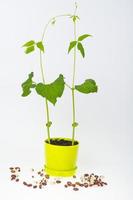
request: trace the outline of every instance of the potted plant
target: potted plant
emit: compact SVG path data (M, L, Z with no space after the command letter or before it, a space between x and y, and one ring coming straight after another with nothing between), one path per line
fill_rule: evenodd
M25 49L25 53L28 54L39 48L40 64L40 69L42 78L42 82L38 83L34 82L34 74L32 71L28 76L26 81L22 83L22 89L23 91L22 96L25 97L30 94L32 90L35 90L37 94L43 97L46 109L46 121L47 137L44 142L45 158L45 170L47 174L54 176L72 176L75 174L77 167L76 165L79 143L75 138L75 130L78 125L76 121L75 100L75 92L80 92L86 94L97 92L98 88L95 81L92 79L86 79L83 84L75 85L75 81L76 59L77 51L79 51L82 57L85 58L85 51L83 45L83 41L87 38L92 36L89 34L84 34L77 37L76 25L79 18L76 14L77 9L77 5L75 2L75 7L74 14L70 14L58 15L50 19L46 25L43 32L41 40L37 42L33 40L26 42L23 46ZM42 60L42 56L45 55L45 48L44 43L45 45L44 37L46 33L47 29L50 24L55 24L58 17L67 17L72 20L73 24L74 34L74 39L70 43L68 49L68 53L73 52L73 65L72 84L71 86L66 83L62 74L61 74L51 83L46 83L45 79L44 68ZM52 124L51 119L50 121L49 103L55 105L57 101L63 94L66 85L71 91L72 105L72 138L51 138L50 128Z

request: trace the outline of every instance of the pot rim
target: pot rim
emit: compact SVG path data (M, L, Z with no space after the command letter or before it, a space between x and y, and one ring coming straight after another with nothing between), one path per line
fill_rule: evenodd
M45 139L44 142L45 144L58 147L68 147L66 148L70 147L68 148L72 147L70 148L74 147L79 146L79 141L77 140L73 140L77 142L77 144L76 145L66 146L60 145L50 144L46 141L48 141L48 139ZM66 139L64 140L72 141L72 139L71 138L61 137L53 137L49 139Z

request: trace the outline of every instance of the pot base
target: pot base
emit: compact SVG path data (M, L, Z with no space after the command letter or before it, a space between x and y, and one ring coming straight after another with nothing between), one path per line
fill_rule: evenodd
M60 177L67 177L74 176L76 172L77 168L76 166L74 169L70 170L64 170L66 171L60 170L59 171L57 170L48 168L48 166L47 168L45 164L44 167L44 169L46 173L47 174L51 176Z

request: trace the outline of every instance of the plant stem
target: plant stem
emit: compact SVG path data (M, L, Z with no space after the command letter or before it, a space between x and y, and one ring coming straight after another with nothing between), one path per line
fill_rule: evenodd
M40 50L40 64L42 79L42 80L45 85L44 71L43 65L42 62L42 54ZM49 109L47 99L45 98L46 112L47 120L47 124L49 121ZM49 126L47 126L47 131L48 141L50 144L50 130Z
M45 84L44 71L43 65L42 62L42 54L40 49L40 65L42 78L43 83Z
M75 75L76 61L76 45L74 48L74 59L73 63L74 61L73 66L73 75L72 84L72 88L74 88L75 84L74 86L75 82ZM76 22L74 22L74 39L76 42Z
M47 121L46 125L47 129L48 142L50 143L50 128L48 124L50 122L49 111L48 102L46 98L45 99L46 113ZM52 20L56 20L55 19L60 17L71 16L70 14L65 14L63 15L58 15L54 17L51 18L48 22L44 28L41 41L43 42L46 31L49 25L52 21ZM45 84L44 67L42 63L42 54L40 50L40 64L42 79L43 83Z
M44 28L42 36L42 41L43 41L45 34L50 23L54 20L56 20L56 18L64 17L69 16L70 18L71 14L61 14L63 15L58 15L51 18L50 19Z
M48 102L46 98L45 99L46 109L47 119L47 123L50 121L49 116L49 111ZM47 129L48 141L50 144L50 128L47 124Z
M75 135L75 125L74 127L75 119L75 114L76 116L75 111L75 76L76 62L76 45L74 48L74 55L73 60L74 58L73 63L73 72L72 87L72 121L73 119L72 126L72 145L74 145ZM74 20L74 39L76 42L76 20ZM77 8L77 6L75 3L75 9L74 16L75 16Z
M75 132L75 128L74 124L75 120L75 99L74 90L72 87L72 103L73 113L73 117L72 130L72 145L74 145Z

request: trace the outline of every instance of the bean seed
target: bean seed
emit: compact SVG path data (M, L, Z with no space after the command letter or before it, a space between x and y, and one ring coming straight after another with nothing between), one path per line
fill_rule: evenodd
M75 182L76 185L80 186L80 182Z
M87 188L88 187L88 183L84 183L84 187Z
M72 182L68 181L67 184L69 186L73 185L72 184Z
M42 189L42 185L39 185L39 188Z
M43 182L42 185L45 186L48 184L45 182Z
M12 178L16 178L16 175L14 174L11 175Z
M34 189L38 187L36 185L32 187L34 188Z
M28 187L32 187L32 184L27 184Z
M47 173L45 176L46 179L49 179L50 177Z
M26 185L28 184L24 181L23 184Z
M11 173L16 173L16 170L11 170Z
M80 189L75 187L73 189L74 191L78 191Z
M84 177L88 177L90 175L88 174L84 174Z
M67 187L69 186L65 184L64 187L68 188Z
M44 174L42 173L40 174L41 178Z
M62 182L60 180L56 180L56 183L59 184Z
M72 187L75 187L76 185L77 184L72 184Z

